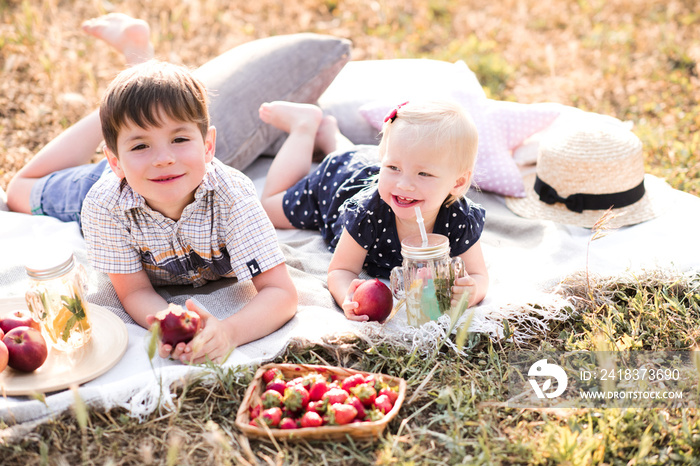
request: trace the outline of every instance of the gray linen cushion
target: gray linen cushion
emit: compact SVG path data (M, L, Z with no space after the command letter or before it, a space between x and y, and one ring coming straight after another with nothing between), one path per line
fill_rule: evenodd
M350 58L351 41L337 37L311 33L294 34L274 36L249 42L236 47L201 66L194 72L206 85L210 94L210 111L213 125L217 127L216 157L225 163L241 170L248 166L273 143L285 135L280 131L262 122L258 115L258 108L263 102L279 100L314 104Z

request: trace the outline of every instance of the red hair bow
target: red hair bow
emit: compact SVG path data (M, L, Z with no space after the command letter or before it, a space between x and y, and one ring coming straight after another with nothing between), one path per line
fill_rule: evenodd
M396 119L398 110L402 107L409 103L407 101L398 105L393 109L392 109L390 113L385 117L384 122L392 122Z

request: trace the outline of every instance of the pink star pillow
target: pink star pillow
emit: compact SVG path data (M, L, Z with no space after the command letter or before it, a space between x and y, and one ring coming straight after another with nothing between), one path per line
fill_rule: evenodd
M513 157L513 150L519 146L530 136L542 130L552 123L560 113L562 105L553 103L523 104L513 102L492 100L479 93L458 90L451 93L451 97L463 106L473 119L479 134L479 146L472 184L482 190L513 197L525 197L525 192L520 171ZM380 131L385 116L397 103L373 102L361 106L360 113L373 127Z

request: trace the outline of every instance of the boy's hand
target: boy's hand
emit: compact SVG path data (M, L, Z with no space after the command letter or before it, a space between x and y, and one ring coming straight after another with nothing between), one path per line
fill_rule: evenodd
M196 364L206 362L208 359L219 364L229 354L233 346L233 343L227 327L223 322L217 319L205 310L198 307L193 301L188 299L186 302L187 309L197 313L201 319L201 329L187 345L183 345L182 351L180 351L180 343L171 356L178 359L183 363Z
M159 339L158 344L158 353L161 358L165 358L180 359L181 355L185 353L187 345L183 342L178 343L175 347L169 344L164 344ZM153 329L153 325L157 320L155 315L147 315L146 319L149 329Z
M357 315L355 311L359 306L359 304L352 300L355 291L359 285L365 281L361 279L354 279L351 283L344 301L342 305L342 308L347 319L355 321L369 321L369 316L365 315Z
M466 299L469 307L472 298L475 294L476 288L476 280L472 277L466 274L465 276L456 278L453 286L452 287L452 293L451 306L456 306L462 298L463 294L468 292Z

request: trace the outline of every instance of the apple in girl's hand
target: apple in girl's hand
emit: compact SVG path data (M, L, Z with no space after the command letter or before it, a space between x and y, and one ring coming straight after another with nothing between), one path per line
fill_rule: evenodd
M359 285L354 292L352 299L360 305L355 310L356 315L367 315L370 321L384 322L391 312L393 307L393 298L391 290L382 282L377 278L370 280L366 280Z
M8 364L9 356L8 350L5 344L0 340L0 373L6 368Z
M40 331L31 327L21 326L13 329L6 333L3 340L8 352L8 365L15 370L26 372L31 372L39 368L46 360L48 355L48 351L46 343Z
M200 316L194 312L177 305L171 303L167 309L157 313L155 317L160 326L161 338L161 343L174 347L181 342L188 343L195 335L200 328L201 322Z
M40 330L39 323L33 319L31 313L27 310L22 309L8 312L0 316L0 328L5 334L14 328L22 326L31 327Z

